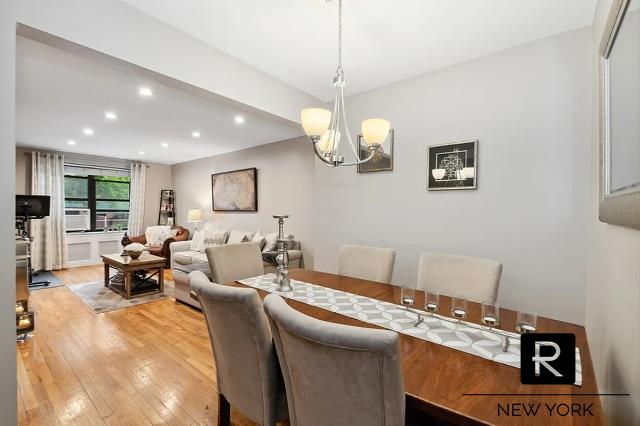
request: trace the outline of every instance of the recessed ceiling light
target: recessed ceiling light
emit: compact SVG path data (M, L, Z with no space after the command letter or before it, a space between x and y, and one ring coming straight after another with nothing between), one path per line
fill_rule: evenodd
M161 146L165 148L166 148L170 145L169 144L165 142L166 143L161 143Z
M105 112L105 118L109 120L115 120L117 119L117 115L113 112Z
M147 87L140 87L138 91L141 96L149 97L153 95L151 88Z
M67 143L69 145L76 145L76 141L72 140L68 140Z
M242 116L239 115L234 118L236 124L241 124L245 122L245 120L243 116Z
M193 131L192 134L193 137L198 138L201 136L200 132L198 131Z
M139 151L139 155L145 155L145 152L143 151Z
M83 131L84 134L90 136L94 134L94 131L90 128L84 128Z

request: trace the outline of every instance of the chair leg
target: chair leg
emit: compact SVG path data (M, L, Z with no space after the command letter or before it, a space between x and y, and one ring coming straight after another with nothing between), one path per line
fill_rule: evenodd
M229 403L222 393L218 393L218 426L230 426L230 405Z

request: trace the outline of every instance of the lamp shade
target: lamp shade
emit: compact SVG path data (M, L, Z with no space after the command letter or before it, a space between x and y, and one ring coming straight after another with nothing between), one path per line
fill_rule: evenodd
M201 210L199 209L190 209L188 212L187 218L187 222L201 222L203 219L203 215Z
M362 122L361 126L363 138L368 145L378 144L381 145L386 139L388 135L390 128L390 122L386 120L382 119L367 119Z
M301 111L301 122L305 133L309 136L313 136L320 137L329 127L331 119L331 111L320 108L308 108Z

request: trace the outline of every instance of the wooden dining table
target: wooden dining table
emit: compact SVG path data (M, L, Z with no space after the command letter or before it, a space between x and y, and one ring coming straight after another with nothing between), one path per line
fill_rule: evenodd
M537 328L540 333L573 333L580 352L582 371L582 386L570 385L525 385L520 383L520 369L408 335L400 333L400 341L407 410L415 410L427 417L439 420L444 424L474 425L479 424L566 425L570 424L589 425L600 425L605 423L585 330L582 326L538 316ZM371 281L308 270L296 269L290 271L290 278L388 302L400 303L400 287ZM327 310L290 299L285 299L290 306L305 314L318 319L335 323L374 328L378 326ZM516 311L500 308L500 329L515 332ZM469 312L468 321L480 324L480 304L469 302ZM440 296L440 314L447 315L450 310L450 297ZM418 292L415 306L424 306L424 293ZM258 289L261 298L267 297L267 292ZM236 282L235 286L246 286Z

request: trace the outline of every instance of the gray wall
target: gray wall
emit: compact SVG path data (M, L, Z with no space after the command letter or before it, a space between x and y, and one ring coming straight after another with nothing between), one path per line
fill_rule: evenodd
M271 232L277 231L277 224L272 214L291 214L285 223L285 231L293 233L302 243L305 266L310 269L313 265L313 258L312 219L314 215L312 208L314 192L313 187L314 159L309 143L305 138L297 138L230 153L182 163L173 166L173 186L176 191L177 223L194 229L191 224L186 224L187 211L192 208L202 208L205 221L210 222L216 227L227 229L233 228ZM258 170L258 212L213 212L211 196L211 174L256 166Z
M4 200L4 208L0 209L0 267L4 272L0 287L0 403L1 425L16 425L16 364L14 304L15 298L15 264L14 226L15 152L15 38L15 2L0 2L0 156L2 163L0 170L0 198Z
M145 202L144 221L143 226L146 227L158 224L158 219L160 204L160 191L163 189L172 189L172 166L160 164L150 163L145 173Z
M583 302L585 271L584 228L589 186L587 165L589 161L592 39L590 29L581 29L506 50L347 98L351 129L358 129L362 119L378 116L388 118L395 129L395 171L358 175L353 168L334 170L317 163L314 190L315 267L320 270L335 271L337 247L344 243L358 243L396 248L397 254L393 283L415 283L419 253L429 251L484 257L503 261L504 269L499 299L502 304L514 308L527 305L544 315L577 323L584 322ZM478 138L479 142L478 190L426 192L426 146Z
M599 0L594 23L593 63L593 129L591 143L591 173L589 181L589 202L587 230L586 324L591 352L598 381L599 391L603 393L630 393L631 397L604 397L602 401L610 425L640 425L640 231L601 223L598 219L599 145L598 97L599 89L597 52L611 0Z

